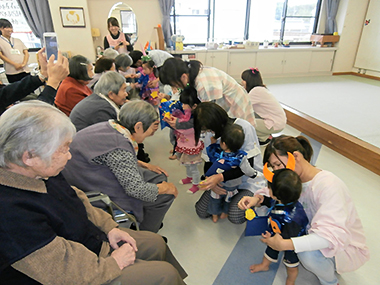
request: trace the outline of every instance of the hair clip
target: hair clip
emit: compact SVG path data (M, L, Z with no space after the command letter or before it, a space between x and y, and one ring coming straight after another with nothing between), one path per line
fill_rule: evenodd
M250 70L251 70L253 74L257 74L255 73L259 71L259 69L257 67L255 68L250 68Z
M264 177L270 182L274 181L273 180L274 173L268 169L268 163L265 163L263 170ZM288 152L287 151L288 157L288 161L286 165L286 168L294 171L295 167L295 159L292 153Z
M141 58L142 61L150 61L151 59L151 57L150 56L145 54L145 56L144 54Z

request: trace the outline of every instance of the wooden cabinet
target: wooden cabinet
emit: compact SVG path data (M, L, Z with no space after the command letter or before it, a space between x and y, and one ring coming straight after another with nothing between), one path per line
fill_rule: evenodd
M241 78L241 74L245 69L256 67L256 60L257 52L230 52L229 57L228 70L228 74L232 76L234 78L238 80Z
M199 60L203 65L208 66L214 67L221 70L225 72L228 72L228 51L210 51L206 50L206 51L197 52L197 60Z
M327 72L331 71L335 53L335 51L324 51L320 50L322 51L313 51L311 57L309 72Z
M308 50L302 51L298 51L294 50L292 51L267 51L257 54L257 60L256 64L263 76L281 76L285 74L301 74L309 72L310 61L312 52Z
M253 67L258 67L264 78L271 77L301 76L314 75L331 74L332 66L334 59L336 48L299 47L291 47L289 48L273 48L254 50L204 50L184 51L180 53L175 53L175 55L183 54L184 59L191 52L193 57L201 62L206 66L211 66L224 71L240 82L241 74L244 70Z
M284 52L269 52L265 51L257 54L256 65L259 69L260 73L265 77L267 75L277 75L282 74L283 63L284 57Z

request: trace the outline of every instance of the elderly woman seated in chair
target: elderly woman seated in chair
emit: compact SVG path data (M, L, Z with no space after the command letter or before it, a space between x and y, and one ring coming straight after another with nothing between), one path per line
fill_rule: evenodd
M153 135L159 127L158 115L153 106L143 100L132 100L123 105L119 114L119 121L111 120L90 126L78 132L71 145L72 159L68 162L63 174L69 183L85 191L98 191L106 194L125 211L132 211L140 225L140 229L155 232L159 230L163 219L178 192L173 183L167 183L167 173L161 168L137 160L136 154L138 147L138 143L142 143L146 137Z
M60 172L71 157L70 144L75 133L75 129L67 116L57 109L43 102L29 101L10 108L0 118L0 207L2 211L0 226L0 255L1 263L0 280L5 284L110 284L184 284L182 280L186 274L160 236L154 233L117 228L117 224L105 211L91 206L85 194L81 190L71 188Z

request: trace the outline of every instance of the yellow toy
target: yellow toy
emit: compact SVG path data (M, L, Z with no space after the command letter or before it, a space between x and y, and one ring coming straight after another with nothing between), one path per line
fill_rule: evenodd
M256 214L254 210L250 208L251 209L247 209L245 212L245 218L248 220L253 220L256 216Z

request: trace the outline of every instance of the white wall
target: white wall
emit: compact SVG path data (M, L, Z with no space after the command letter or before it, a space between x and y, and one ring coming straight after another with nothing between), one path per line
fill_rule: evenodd
M341 0L340 3L337 15L337 26L340 39L337 45L338 49L334 61L333 72L348 72L352 71L359 43L368 3L369 0Z
M131 7L135 14L138 27L138 39L135 45L135 49L142 50L141 45L144 46L147 41L151 41L158 42L157 30L153 28L162 23L162 16L158 1L159 0L128 0L122 2ZM90 21L93 28L100 28L101 38L95 39L94 44L95 47L99 45L103 47L103 38L108 34L107 25L107 21L108 15L112 6L121 1L111 0L88 0L88 7L91 17Z
M95 51L91 34L91 22L88 5L86 0L48 0L54 27L56 33L58 38L59 47L61 51L70 51L73 56L79 54L83 55L91 60L95 60ZM80 7L84 9L85 22L86 26L85 28L78 27L74 28L64 27L62 25L59 7Z

